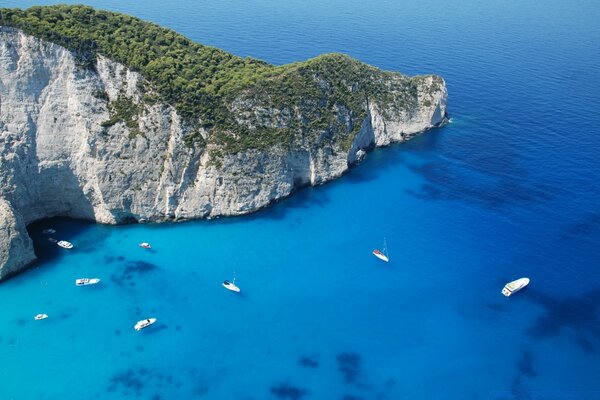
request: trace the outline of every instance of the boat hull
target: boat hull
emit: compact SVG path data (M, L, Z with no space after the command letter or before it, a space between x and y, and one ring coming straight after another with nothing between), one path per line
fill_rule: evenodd
M42 320L48 318L48 315L46 314L38 314L33 318L36 320Z
M96 278L80 278L82 279L77 279L75 282L76 286L94 285L100 282L100 279Z
M158 320L155 318L150 318L142 320L141 320L137 322L134 326L135 331L139 331L155 323Z
M69 242L65 241L60 241L56 244L59 246L66 249L71 249L73 248L73 244Z
M376 257L385 262L389 262L389 258L384 254L378 250L374 250L373 253Z
M514 281L507 283L501 291L504 296L508 297L517 292L521 290L529 284L530 280L529 278L521 278Z
M240 292L240 288L238 287L234 284L230 282L226 281L221 285L227 289L234 292Z

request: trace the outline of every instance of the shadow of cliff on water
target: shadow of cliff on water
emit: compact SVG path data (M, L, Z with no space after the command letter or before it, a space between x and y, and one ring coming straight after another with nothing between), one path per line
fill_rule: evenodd
M83 190L80 177L76 176L71 166L65 160L56 160L58 156L50 151L56 147L60 147L60 141L54 142L54 135L46 131L42 131L43 140L39 139L33 141L25 158L29 164L28 168L19 165L15 172L18 183L12 204L16 211L27 221L34 221L27 226L27 232L33 243L34 250L37 260L19 272L24 272L29 268L39 266L45 262L66 255L70 250L59 247L56 242L67 241L72 243L77 251L91 251L91 247L87 241L81 241L84 232L94 223L89 220L94 218L94 209L90 200ZM33 135L38 126L31 125L29 134ZM58 215L69 216L79 220L63 217L45 217ZM65 153L69 150L69 145L63 144Z
M355 165L350 168L342 179L342 181L355 184L360 184L377 180L385 172L396 168L401 165L407 165L407 161L405 156L407 153L418 154L435 154L439 145L447 128L447 124L416 135L408 141L400 143L392 143L386 146L370 149L362 162Z
M92 221L71 219L66 217L54 217L36 221L27 226L28 233L33 242L34 251L38 260L34 262L33 267L64 256L69 252L74 250L79 252L84 251L91 251L92 247L89 240L85 239L85 234L95 223ZM58 246L56 242L63 240L73 243L74 248L70 250L64 249ZM55 230L55 233L45 233L49 229ZM93 240L98 241L97 236Z
M284 220L290 211L301 209L306 209L323 208L331 201L326 192L317 188L310 186L304 186L295 190L287 197L283 198L271 203L270 205L263 209L248 215L248 219L265 219Z
M235 217L219 217L215 218L219 223L236 222L241 218L245 220L264 219L284 220L291 210L324 207L331 201L326 190L321 186L340 184L361 184L372 181L377 180L384 171L389 170L406 163L403 153L408 150L414 152L424 152L434 149L444 127L440 127L419 135L404 143L393 143L385 147L371 149L363 161L352 166L340 177L316 186L304 185L297 186L289 196L276 200L264 208L248 214Z

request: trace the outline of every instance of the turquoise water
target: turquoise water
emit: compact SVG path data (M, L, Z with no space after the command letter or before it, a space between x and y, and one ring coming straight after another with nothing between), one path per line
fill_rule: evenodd
M179 2L175 5L153 0L144 3L93 1L88 4L130 13L172 28L200 42L279 64L340 50L377 66L410 74L439 73L448 81L451 124L399 145L373 151L362 164L334 183L304 190L269 209L247 217L175 224L110 227L63 219L43 221L30 227L40 261L34 268L0 285L0 399L197 399L600 399L600 247L599 118L600 100L600 5L592 1L502 2L463 1L458 4L433 0L412 3L378 0L368 3L342 0L277 2L273 1ZM530 286L508 300L499 293L505 282L524 276L532 278ZM40 230L52 226L59 231L54 236L75 243L70 252L50 244ZM370 254L386 237L391 261L385 265ZM159 322L141 333L132 329L136 321L153 315ZM100 285L77 288L72 281L82 276L102 278ZM225 291L220 282L232 277L235 268L240 295ZM27 7L34 2L8 0L2 5ZM41 311L50 315L45 321L32 320ZM150 251L137 247L144 240L154 245Z

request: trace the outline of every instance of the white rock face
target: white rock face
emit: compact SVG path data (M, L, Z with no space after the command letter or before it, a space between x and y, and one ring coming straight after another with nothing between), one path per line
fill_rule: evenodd
M13 209L7 201L0 197L0 264L3 268L0 268L0 279L20 271L25 266L35 260L35 256L32 242L27 233L25 225L22 219L18 214L15 214Z
M101 125L110 118L107 99L98 93L106 93L112 102L122 95L138 103L142 97L140 85L145 82L142 76L119 64L100 56L95 71L80 68L69 51L57 45L39 40L12 28L0 27L0 218L0 278L29 264L35 258L25 226L38 219L54 216L65 216L89 219L104 223L139 222L199 218L249 213L291 193L297 186L321 184L337 177L362 158L368 149L406 140L419 132L440 124L446 119L446 86L440 78L426 77L418 79L417 104L408 110L394 104L384 106L371 99L367 119L357 122L361 127L349 150L324 146L299 145L291 149L276 147L267 151L249 150L233 155L222 154L216 161L211 155L211 146L185 146L186 129L174 108L165 104L144 105L137 122L138 135L121 122L108 127Z

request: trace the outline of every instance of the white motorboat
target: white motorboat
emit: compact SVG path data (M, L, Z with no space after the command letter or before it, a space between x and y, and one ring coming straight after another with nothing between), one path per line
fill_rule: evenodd
M52 234L56 233L56 230L51 228L46 229L42 230L42 233L45 234Z
M42 314L38 314L33 318L36 320L42 320L48 318L48 315L43 313Z
M61 240L62 241L58 241L57 244L59 246L66 249L71 249L73 248L73 244L67 241Z
M140 243L139 246L145 249L151 249L151 245L148 243L146 242L142 242L144 243Z
M98 278L78 278L80 279L76 279L75 284L78 286L91 285L96 284L100 282L100 279Z
M374 255L381 260L385 262L389 262L389 258L388 253L387 246L385 238L384 237L383 250L381 251L378 249L373 250L373 255Z
M511 282L507 283L502 290L502 294L507 297L508 297L515 293L519 291L529 284L530 280L531 279L524 277L526 278L521 278Z
M142 320L141 320L136 323L134 327L135 331L139 331L155 323L158 320L155 318L150 318Z

